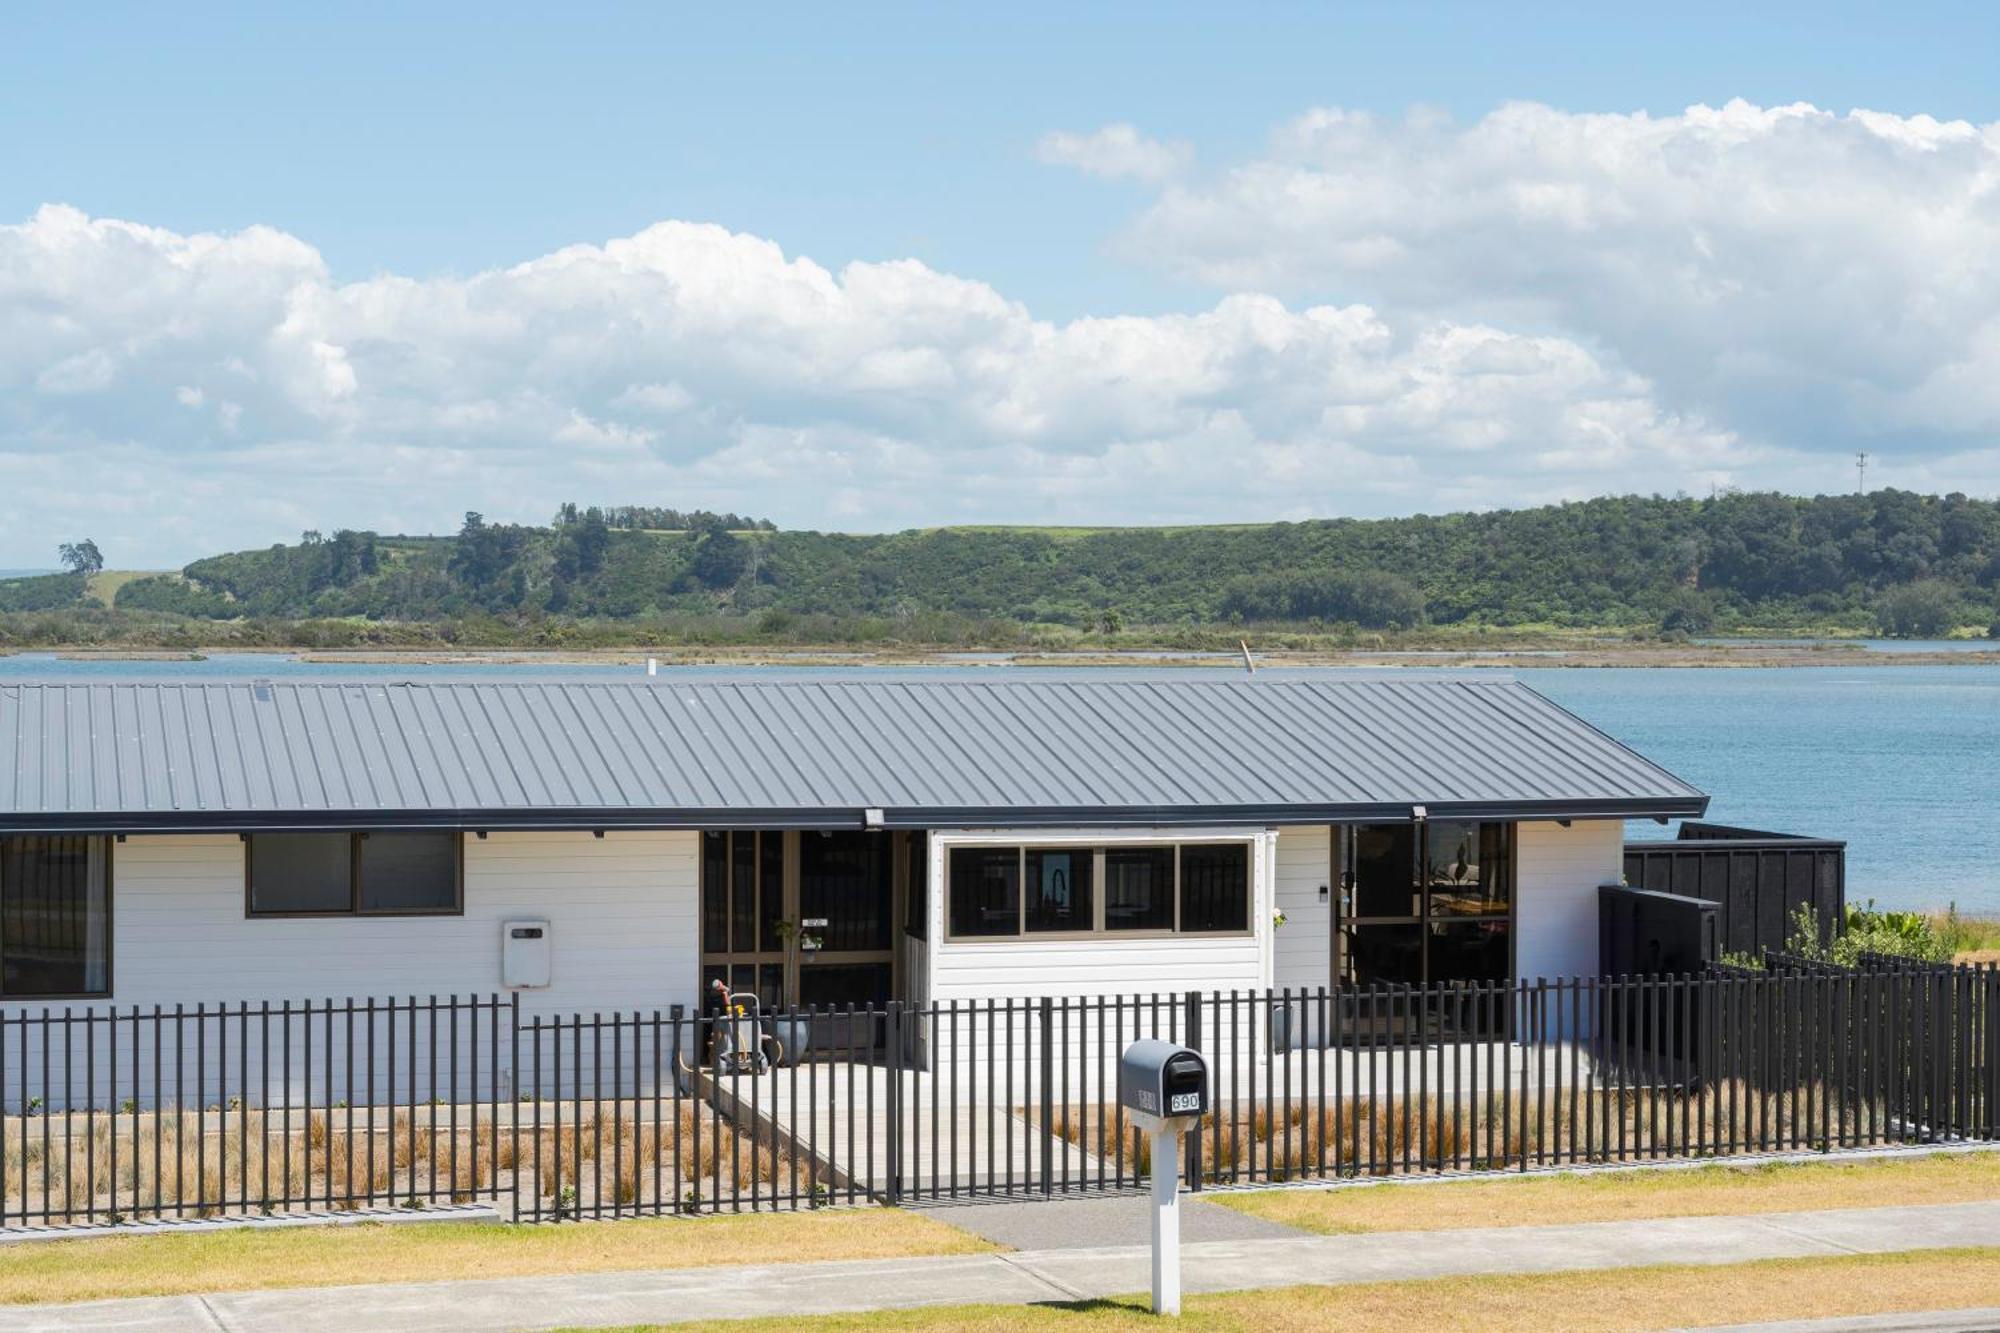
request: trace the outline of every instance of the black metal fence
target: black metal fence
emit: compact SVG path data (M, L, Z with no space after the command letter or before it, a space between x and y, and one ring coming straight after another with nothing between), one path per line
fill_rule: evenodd
M407 1206L493 1198L497 1127L509 1098L500 1052L518 1024L515 1003L500 997L386 1000L23 1010L0 1020L0 1225L113 1222L131 1219Z
M658 1011L528 1016L513 997L454 997L135 1010L57 1009L0 1015L0 1226L489 1202L523 1221L1137 1188L1149 1170L1148 1145L1117 1106L1117 1061L1127 1043L1145 1035L1183 1041L1209 1056L1215 1099L1186 1155L1190 1187L1416 1173L1465 1172L2000 1139L2000 969L1878 967L1301 992L1234 992L898 1005L744 1017Z

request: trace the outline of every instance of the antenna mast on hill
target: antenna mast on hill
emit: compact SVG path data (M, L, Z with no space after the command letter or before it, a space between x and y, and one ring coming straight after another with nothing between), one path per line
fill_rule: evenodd
M1865 474L1868 456L1866 452L1857 452L1856 456L1857 474L1857 494L1865 494Z

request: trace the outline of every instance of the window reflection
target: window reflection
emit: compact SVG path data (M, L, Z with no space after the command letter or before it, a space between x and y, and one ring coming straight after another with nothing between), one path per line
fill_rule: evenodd
M1030 849L1026 850L1027 892L1025 928L1029 931L1089 931L1095 927L1091 875L1094 854L1091 849Z
M1505 824L1458 821L1433 821L1428 828L1426 863L1431 916L1460 916L1503 915L1508 911L1510 896L1510 869Z

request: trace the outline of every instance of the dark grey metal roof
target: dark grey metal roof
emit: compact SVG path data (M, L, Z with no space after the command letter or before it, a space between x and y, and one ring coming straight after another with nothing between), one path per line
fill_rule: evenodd
M0 684L0 830L450 826L470 827L858 826L872 807L895 827L1318 822L1407 816L1420 803L1434 816L1539 817L1700 816L1706 796L1523 685L1503 678L1124 679L872 680L75 683Z

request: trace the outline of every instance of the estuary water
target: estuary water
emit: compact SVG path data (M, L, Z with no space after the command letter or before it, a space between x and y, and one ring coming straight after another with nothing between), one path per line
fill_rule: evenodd
M1498 673L1521 679L1712 795L1711 820L1848 840L1850 901L1899 908L1938 908L1952 902L1969 914L2000 915L2000 666L1825 666L1785 668L1549 668L1523 664ZM0 681L34 679L414 678L428 676L631 678L642 670L634 666L450 665L308 663L280 655L220 655L204 661L65 661L45 654L0 657ZM663 667L663 676L778 675L850 676L883 670L875 667L731 667ZM906 669L969 678L1043 669L970 663ZM1633 837L1672 836L1673 829L1648 824L1632 828ZM1215 668L1153 668L1175 678Z

